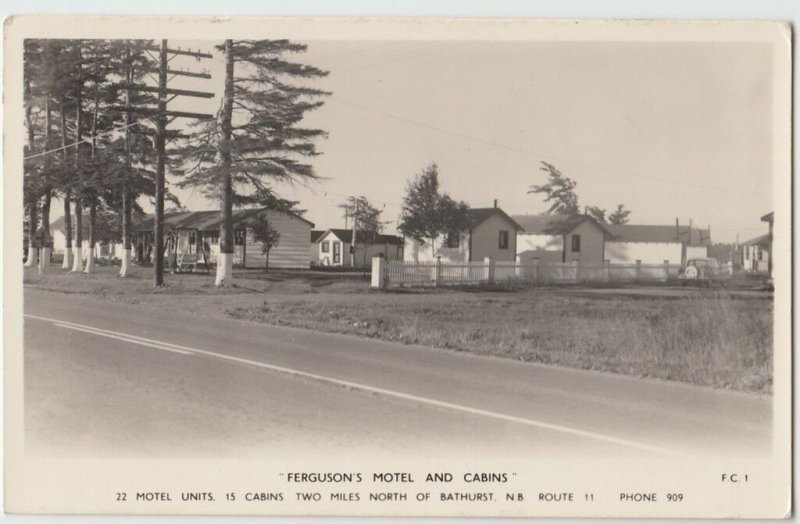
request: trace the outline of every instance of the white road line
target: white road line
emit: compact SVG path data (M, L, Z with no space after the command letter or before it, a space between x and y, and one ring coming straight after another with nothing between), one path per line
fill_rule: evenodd
M325 376L257 361L145 338L127 334L35 315L26 314L23 316L41 320L102 336L106 336L144 345L186 354L198 354L257 367L294 376L410 401L451 410L553 431L620 446L668 456L683 456L683 454L673 450L640 442L586 430L501 413L391 390Z
M97 330L84 328L57 322L54 322L56 326L69 329L88 333L118 340L130 343L167 351L185 355L193 354L189 351L174 349L159 343L151 343L125 336L120 336L102 332Z

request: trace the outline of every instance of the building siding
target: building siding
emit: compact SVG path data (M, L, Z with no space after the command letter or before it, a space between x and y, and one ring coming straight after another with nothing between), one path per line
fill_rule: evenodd
M587 265L600 265L604 263L604 255L605 233L597 226L589 221L584 221L569 233L565 235L564 252L564 262L576 262ZM573 252L572 247L573 237L580 234L580 252Z
M682 264L682 243L678 242L669 243L653 242L620 242L608 241L606 244L606 251L605 258L614 264L631 264L639 260L644 264L662 264L666 259L671 264Z
M274 229L280 233L278 245L271 249L269 259L269 267L280 269L309 269L309 250L308 245L311 233L311 224L303 220L284 213L273 211L265 211L264 215ZM261 244L253 240L253 231L248 226L246 236L247 242L244 263L246 268L265 268L266 255L261 252Z
M485 257L490 257L496 261L515 261L517 252L516 241L516 230L515 225L499 215L494 214L479 224L471 231L470 258L473 261L483 261ZM508 247L505 249L499 249L499 232L502 230L508 231Z

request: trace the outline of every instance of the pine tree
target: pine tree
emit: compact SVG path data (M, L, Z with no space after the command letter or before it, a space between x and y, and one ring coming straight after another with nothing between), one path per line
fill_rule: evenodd
M324 130L303 128L299 126L306 113L320 107L324 103L319 99L328 93L318 89L301 85L302 80L311 80L326 76L327 72L312 66L295 63L282 58L289 53L301 53L307 49L307 45L284 40L228 40L216 48L223 53L225 64L223 103L215 121L200 123L193 139L181 152L188 165L197 166L188 170L181 186L199 187L206 196L220 200L222 220L220 235L220 255L217 262L216 286L232 285L232 264L234 248L232 210L234 205L268 205L286 201L277 196L269 182L308 183L318 178L312 166L305 159L318 155L314 139L326 136Z
M547 214L554 214L554 213L575 215L579 213L578 198L575 192L576 182L565 176L552 164L542 161L541 163L540 170L548 173L548 180L546 184L530 186L528 193L542 193L546 195L545 202L550 204Z
M619 204L616 209L609 217L609 223L618 225L625 224L629 223L629 216L632 211L625 209L623 204Z

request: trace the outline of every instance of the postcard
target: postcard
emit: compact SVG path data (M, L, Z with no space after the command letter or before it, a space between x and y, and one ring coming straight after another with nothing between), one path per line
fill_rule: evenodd
M791 215L791 29L780 22L540 20L525 19L40 16L9 17L4 29L4 506L8 513L212 515L684 517L782 518L791 514Z

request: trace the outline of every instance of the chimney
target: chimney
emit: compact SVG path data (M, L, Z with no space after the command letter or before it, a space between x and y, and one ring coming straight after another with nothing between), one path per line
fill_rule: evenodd
M493 207L496 209L498 206L498 200L496 199L494 199Z
M679 226L679 219L680 218L676 217L676 223L675 221L676 227L676 236L679 235L680 231Z

